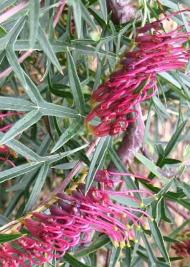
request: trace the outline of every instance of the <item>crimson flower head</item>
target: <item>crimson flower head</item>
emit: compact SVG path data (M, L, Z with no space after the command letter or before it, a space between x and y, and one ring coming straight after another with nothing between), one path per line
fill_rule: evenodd
M4 243L0 248L0 261L4 267L29 266L33 265L38 266L50 261L54 258L60 258L68 251L91 241L95 231L107 235L116 246L124 247L130 245L130 241L135 239L135 231L137 227L144 225L145 219L150 217L146 211L141 208L141 200L136 195L148 194L147 191L139 190L125 190L115 191L114 188L106 185L107 177L105 177L105 183L101 172L100 188L93 186L85 196L83 185L69 195L65 193L61 193L56 196L57 200L45 213L41 212L35 212L23 219L17 230L29 234L9 243ZM116 201L118 196L124 199L132 199L137 205L133 206L123 205ZM117 183L122 182L117 179Z
M87 117L87 123L91 122L95 118L99 119L99 123L95 126L91 124L89 126L94 134L97 136L116 135L122 133L128 128L129 124L135 121L138 115L138 113L135 107L138 104L152 97L158 89L157 84L157 77L158 73L173 70L184 69L188 62L190 55L189 49L185 48L185 44L188 40L190 34L182 31L182 27L179 27L175 30L168 33L163 32L162 21L157 21L146 25L138 31L135 41L136 46L134 50L125 54L120 63L120 69L113 73L107 81L100 85L96 91L92 95L92 100L96 102L96 106L92 110ZM154 34L149 34L147 30L153 30Z

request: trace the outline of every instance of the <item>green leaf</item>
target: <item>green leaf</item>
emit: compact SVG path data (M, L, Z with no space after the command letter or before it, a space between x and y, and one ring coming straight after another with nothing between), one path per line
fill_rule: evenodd
M182 87L180 83L175 79L171 73L165 72L161 72L163 73L159 73L159 76L163 78L169 82L174 86L178 88L179 89L183 88Z
M136 158L150 171L156 176L162 180L162 182L167 183L168 181L168 179L163 176L159 171L159 167L155 165L155 163L147 158L143 155L137 152L135 155Z
M59 105L57 105L52 103L44 102L43 102L39 104L39 107L40 111L43 115L50 116L54 116L64 118L62 117L76 118L80 118L81 116L74 110L70 108Z
M79 261L74 257L70 254L68 254L68 253L64 255L64 260L70 264L71 264L72 267L93 267L88 265L87 265L83 263L82 263ZM60 266L63 267L64 267L64 265Z
M41 158L38 154L31 150L31 149L20 142L16 140L15 141L14 139L6 143L6 147L7 146L9 147L15 151L19 154L26 158L27 158L27 160L35 161L39 161ZM4 134L0 132L0 137L1 139L4 135Z
M41 102L43 102L43 99L40 93L38 88L26 73L24 73L26 84L26 88L25 86L26 92L32 101L38 105Z
M177 242L177 240L173 238L167 236L163 236L163 240L166 242L170 243ZM145 233L149 235L150 237L151 235L151 231L149 230L145 230Z
M168 143L165 149L165 156L166 158L175 146L185 126L187 122L188 121L185 121L183 122L179 125L177 127L175 132L172 136L172 137Z
M32 181L37 176L38 172L38 168L36 169L35 170L30 172L31 173L27 173L18 178L18 182L16 181L13 186L9 187L10 188L6 189L6 192L24 192L25 189L28 188Z
M131 263L130 267L135 267L136 265L136 263L135 262L137 257L138 257L137 255L138 249L140 246L139 239L140 241L140 231L137 231L136 234L135 238L137 238L135 239L139 241L137 243L136 241L133 247L133 250L131 251L130 260L131 260L130 265Z
M4 37L6 34L7 33L5 29L1 26L0 27L0 38Z
M84 99L80 82L75 65L73 58L70 52L68 51L67 55L68 69L69 81L73 96L77 110L82 114L84 114L85 110L84 111L85 105Z
M82 34L82 13L81 9L80 0L68 0L67 3L68 5L72 6L73 10L73 14L76 28L77 35L79 39L81 38Z
M190 4L189 0L181 0L182 3L188 6L190 6Z
M52 64L58 69L61 74L62 72L62 68L57 58L53 48L51 45L51 44L46 36L46 35L42 27L40 26L42 25L39 25L38 30L38 40L43 51L46 55Z
M13 70L15 73L17 77L20 81L25 89L26 87L27 89L27 85L25 80L24 73L21 66L20 65L14 51L14 49L11 44L7 47L6 53L7 61L8 59L9 63L13 69Z
M166 108L162 103L158 97L154 96L152 99L156 109L158 113L159 114L163 117L167 119L169 119L169 115L167 110Z
M32 209L33 205L35 204L38 199L41 192L43 186L46 180L47 175L49 170L49 164L45 162L41 167L38 174L36 179L35 182L34 186L32 190L28 200L24 208L23 213L27 212Z
M111 142L111 137L102 137L99 142L97 146L93 155L89 169L89 171L86 180L85 188L85 192L88 192L89 189L92 184L96 174L99 168L102 164L104 159L105 153L106 153L109 146Z
M176 2L175 4L173 0L172 1L170 0L160 0L160 3L172 9L176 10L180 9L179 8L177 4Z
M53 163L65 157L67 157L87 147L88 145L89 144L84 144L86 145L83 145L74 149L61 153L53 155L45 156L47 157L42 157L43 162L44 161L48 161L49 163Z
M175 181L178 187L182 189L184 193L187 197L189 200L190 198L190 185L182 181L176 179Z
M40 162L34 162L30 163L26 163L13 168L7 169L9 170L1 171L0 176L0 183L2 183L3 182L19 176L27 173L32 171L37 168L43 163Z
M147 239L143 231L141 234L141 235L145 245L147 253L148 253L148 258L151 264L151 267L158 267L157 262L157 260L151 247L148 240Z
M138 203L135 201L127 197L126 198L122 196L115 195L111 195L110 198L115 201L123 205L130 207L138 208L140 207L139 203Z
M12 48L13 48L18 37L20 33L23 28L26 21L26 20L25 16L23 16L21 17L17 20L15 24L8 33L5 37L6 38L1 38L5 40L5 45L7 45L3 48L5 49L6 48L7 50L7 47Z
M173 164L177 164L181 163L181 161L176 159L168 158L166 158L163 160L163 164L166 165Z
M56 151L66 143L77 134L82 125L82 121L78 120L80 121L74 121L63 133L59 138L59 139L56 143L52 149L51 153L54 153Z
M121 248L118 248L112 247L110 260L109 263L109 267L115 267L118 262L118 261L120 257L121 252Z
M3 244L3 243L12 241L18 239L23 236L23 235L19 233L17 234L0 234L0 243Z
M168 164L167 156L168 156L178 141L179 137L180 137L183 130L187 122L188 121L186 121L182 122L177 128L176 126L176 130L175 132L172 136L170 140L167 144L164 150L159 156L158 160L157 161L157 165L158 167L162 167L166 164ZM150 178L153 178L153 171L151 175L150 173Z
M160 221L161 219L169 223L172 223L173 221L172 215L171 214L167 206L167 204L164 198L162 198L160 202L159 200L158 208L160 216Z
M74 255L76 257L83 257L94 252L107 244L109 244L111 242L109 238L109 237L105 236L107 235L102 235L87 247L75 252Z
M103 20L101 15L96 11L95 10L94 8L89 8L89 11L92 15L94 19L102 29L106 29L106 25L107 26L105 21Z
M34 45L35 44L38 32L39 21L40 5L40 0L30 0L29 7L29 19L30 25L29 23L30 29L30 45L32 49Z
M105 21L106 23L107 21L107 5L105 0L99 0L100 7L103 17Z
M24 74L22 69L19 63L18 62L17 58L14 51L14 45L18 37L24 26L25 22L25 18L21 17L16 24L11 30L11 33L9 32L10 37L6 48L6 56L9 63L13 69L19 79L22 83L25 88L26 86L26 84Z
M53 169L64 170L69 170L74 168L77 163L77 161L73 161L75 162L70 162L56 165L52 167Z
M0 48L0 52L5 50L8 42L9 40L7 34L5 37L1 37Z
M92 30L96 30L96 25L93 19L92 19L90 14L87 8L83 5L82 1L80 1L80 3L82 14L83 19L87 22L87 24L91 26Z
M14 185L10 187L6 190L7 192L11 191L15 191L19 190L20 194L24 193L27 186L28 187L30 185L32 180L37 176L38 170L40 168L37 168L35 169L29 173L27 173L18 178ZM50 140L49 136L46 136L41 143L37 150L38 156L39 154L40 159L38 160L40 164L43 164L44 162L42 155L46 155L50 145ZM12 208L11 207L15 200L17 203L17 196L16 194L12 200L11 199L10 206L7 208L6 213L6 214L10 214L9 213L8 211Z
M72 51L80 52L81 54L88 55L93 55L101 57L101 58L106 56L107 57L114 60L118 57L117 56L115 53L108 51L105 50L100 47L99 48L88 44L84 45L77 40L78 41L67 42L54 41L54 42L49 41L51 46L55 53L66 52L69 50ZM15 51L25 51L31 48L28 41L24 40L17 40L16 44L15 45ZM40 45L36 44L35 47L36 50L43 51L42 47ZM1 48L1 42L0 44L0 50ZM88 42L89 44L89 39Z
M165 247L164 241L160 231L155 221L149 221L149 224L151 232L152 235L161 253L164 258L166 263L170 263L170 261L169 256Z
M90 166L90 161L88 157L87 157L85 152L83 151L79 151L81 152L77 153L77 155L76 159L78 159L82 161L88 166ZM68 146L71 146L69 147L74 148L80 146L80 143L75 139L77 138L73 139L68 142Z
M39 102L43 100L43 99L40 94L37 87L35 85L31 80L28 75L24 72L19 63L14 51L14 44L16 40L12 38L16 38L18 36L12 35L11 40L10 38L10 43L8 44L6 52L7 58L14 71L21 82L26 91L26 92L32 101L37 104Z
M12 48L8 49L6 53L7 57L8 60L13 69L17 76L20 80L26 92L32 101L37 104L41 101L43 101L43 99L39 92L38 88L35 85L31 80L28 75L24 72L20 65L14 52Z
M23 111L31 111L34 107L34 105L30 102L24 99L16 97L12 97L0 96L0 110L8 110Z
M1 0L0 7L1 12L3 9L4 9L9 7L14 4L17 0Z
M181 83L186 85L186 86L190 87L190 77L188 75L181 72L178 72L176 75ZM189 92L187 92L188 94L189 96Z
M22 118L15 123L4 135L0 140L0 145L5 144L18 135L40 120L40 119L42 115L39 111L40 110L33 110L28 113Z
M168 192L174 181L173 179L169 180L168 180L166 184L161 188L162 189L158 191L160 192L157 193L157 198L161 198L162 197Z

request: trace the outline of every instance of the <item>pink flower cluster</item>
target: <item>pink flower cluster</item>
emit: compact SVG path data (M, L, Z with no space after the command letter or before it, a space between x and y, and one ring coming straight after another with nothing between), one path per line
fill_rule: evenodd
M121 196L125 199L129 198L140 204L140 200L134 194L147 194L147 192L142 190L127 190L115 191L114 186L107 183L107 177L103 178L103 171L98 179L101 177L100 185L99 189L93 186L85 196L83 192L83 186L81 186L70 195L63 193L57 195L58 199L57 203L52 205L46 213L38 212L34 212L30 218L23 219L22 224L18 231L28 232L29 234L9 243L4 243L0 248L0 261L3 267L33 266L32 264L39 266L45 262L49 262L54 258L59 258L63 256L65 252L77 246L90 242L95 231L108 235L112 241L116 246L124 247L126 245L130 245L130 240L135 240L135 227L143 225L145 220L149 215L141 208L136 208L129 206L123 206L112 199L113 196ZM122 181L117 180L117 184Z
M97 126L89 125L93 133L97 136L116 135L121 133L127 129L130 123L134 122L139 114L135 108L136 104L140 103L152 97L157 90L157 74L161 72L182 69L186 66L190 57L189 49L188 49L183 45L188 41L189 33L183 32L181 27L168 33L164 32L161 21L157 21L146 25L138 31L135 41L136 47L133 51L127 52L121 62L119 70L112 74L108 80L99 86L99 88L93 93L92 98L97 104L93 110L89 114L87 118L88 123L95 118L99 118L100 122ZM146 33L150 29L154 30L153 34Z

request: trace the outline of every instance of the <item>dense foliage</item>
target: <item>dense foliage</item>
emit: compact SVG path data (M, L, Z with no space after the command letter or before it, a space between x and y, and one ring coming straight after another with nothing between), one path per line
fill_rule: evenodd
M190 1L164 0L117 1L113 0L36 0L24 1L10 0L0 0L0 168L0 244L0 267L29 266L60 266L86 267L101 266L111 267L118 266L140 267L145 266L165 267L170 266L190 266L184 259L190 255L190 177L188 173L190 153L189 141L190 85L189 69Z

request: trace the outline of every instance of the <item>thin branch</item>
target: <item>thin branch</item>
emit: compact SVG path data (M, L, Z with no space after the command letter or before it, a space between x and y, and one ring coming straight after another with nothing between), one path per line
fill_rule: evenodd
M57 190L55 190L54 194L56 194L65 190L65 189L72 179L81 169L84 165L83 161L78 161L74 167L64 180L62 184L61 184ZM86 153L87 156L90 156L93 152L98 143L99 143L100 139L101 138L97 138L93 143L91 143Z
M24 1L19 4L11 8L4 12L2 12L4 13L0 15L0 23L2 23L6 21L10 18L24 9L28 6L29 2Z
M119 156L123 163L125 165L131 162L132 162L133 159L135 154L142 146L144 138L145 127L140 104L136 104L136 109L138 113L138 115L137 119L134 123L130 124L122 141L117 151L118 156ZM111 163L108 169L112 171L115 171L116 169L114 165L112 164Z
M59 4L61 5L59 6L55 15L53 24L54 28L55 28L59 21L60 17L61 16L63 11L66 4L66 0L61 0Z
M31 49L29 50L28 51L23 53L22 55L18 60L19 63L21 63L32 54L33 50ZM13 69L12 67L8 67L8 68L1 72L0 73L0 79L6 78L13 70Z
M136 104L136 109L138 113L138 117L136 122L132 123L128 130L127 131L120 146L118 150L118 154L124 164L131 162L133 159L135 154L142 146L144 138L145 127L140 104Z

